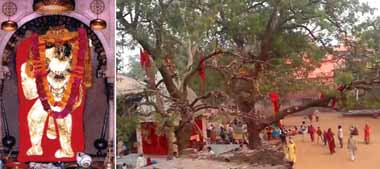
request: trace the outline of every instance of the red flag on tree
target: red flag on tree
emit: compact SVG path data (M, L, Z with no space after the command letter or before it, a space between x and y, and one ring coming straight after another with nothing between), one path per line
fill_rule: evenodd
M140 63L143 68L145 64L145 60L144 51L141 47L140 49Z
M145 49L141 48L140 51L140 63L143 68L147 68L151 67L151 63L150 59L149 54Z
M280 108L278 101L279 97L277 93L275 92L271 92L270 97L271 95L271 100L273 105L273 109L276 116L279 111L279 106Z
M276 116L277 116L280 110L278 109L280 109L279 100L278 102L279 96L276 92L271 92L270 95L273 107L275 117ZM282 127L281 121L278 122L278 127Z
M151 66L151 62L150 57L148 51L147 52L144 48L145 63L145 66L148 68L152 67Z

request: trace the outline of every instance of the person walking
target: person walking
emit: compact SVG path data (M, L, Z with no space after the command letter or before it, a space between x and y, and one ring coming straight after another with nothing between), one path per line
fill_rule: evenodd
M227 127L227 133L228 143L231 144L234 142L233 131L234 133L232 126L229 124Z
M330 127L327 132L327 140L329 149L331 154L335 153L335 145L334 134L331 129Z
M305 141L307 133L308 133L306 125L306 123L307 122L303 121L300 127L300 131L301 131L303 137L303 141Z
M312 124L313 118L313 113L309 113L308 116L310 124L311 122Z
M283 128L280 129L281 131L280 137L279 135L282 144L285 145L287 144L287 139L286 141L287 134L287 130Z
M327 138L328 136L326 130L324 130L323 133L323 142L326 147L327 144L327 140L328 142Z
M226 143L226 130L223 126L222 124L220 127L220 131L219 135L221 139L221 143L224 144Z
M317 132L316 130L317 136L317 144L319 144L319 141L324 142L323 139L322 135L322 131L320 127L317 127Z
M343 148L343 129L341 125L338 125L338 131L337 136L338 134L338 139L340 147L341 148Z
M348 140L347 147L349 151L350 157L350 158L353 162L356 158L357 147L357 143L354 137L352 136L354 135L350 135L349 139Z
M212 124L211 123L210 129L211 133L210 131L210 142L211 144L215 144L217 139L217 134L215 129L216 127Z
M364 129L364 140L366 144L369 144L370 140L370 128L368 124L369 123L366 123Z
M294 164L296 161L296 145L292 139L292 138L289 137L289 138L288 142L289 141L287 145L287 150L288 154L287 155L288 159L290 162L292 169L294 165Z
M314 127L312 126L314 125L310 125L308 128L308 132L310 136L311 140L311 142L314 142L315 138L315 131L316 131Z

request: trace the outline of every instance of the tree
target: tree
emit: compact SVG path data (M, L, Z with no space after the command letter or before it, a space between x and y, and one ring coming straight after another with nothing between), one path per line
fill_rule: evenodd
M164 84L173 100L180 105L176 109L181 118L179 126L175 128L180 149L185 147L188 139L195 112L204 108L215 108L216 106L201 102L212 96L223 96L221 100L228 102L231 98L241 111L241 116L248 125L249 147L254 148L260 144L258 134L264 127L277 121L284 116L315 105L326 105L332 97L288 109L282 110L280 116L274 117L270 114L257 113L254 106L257 101L266 97L268 92L274 90L283 94L306 85L304 78L309 70L312 70L326 52L331 52L331 40L346 40L352 31L353 25L357 25L360 12L366 12L371 9L355 0L338 0L334 1L314 0L291 0L287 1L273 0L243 0L239 1L229 0L182 1L172 0L131 0L127 1L119 0L117 14L118 30L126 32L137 42L148 51L163 79ZM205 95L201 95L193 101L187 99L187 89L205 61L207 68L219 73L222 78L219 82L226 87L212 88ZM166 64L165 60L169 60L176 65L175 71ZM204 54L203 58L196 57Z

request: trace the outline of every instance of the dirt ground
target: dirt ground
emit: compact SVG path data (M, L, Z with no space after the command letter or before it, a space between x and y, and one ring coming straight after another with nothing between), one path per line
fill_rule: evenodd
M309 136L304 143L302 140L302 136L298 135L293 138L296 142L297 156L297 160L295 164L295 169L380 169L380 119L376 119L371 117L344 117L337 113L319 113L320 120L318 123L313 121L313 126L319 126L324 129L332 128L335 135L337 131L337 125L342 125L344 130L344 148L336 148L336 154L330 155L328 147L321 144L311 143ZM349 128L352 125L356 125L359 130L359 136L357 136L358 146L357 161L350 161L346 143L348 138ZM285 119L283 124L287 126L291 125L295 125L299 126L304 119L303 116L293 116ZM371 128L371 144L364 144L364 126L367 121ZM337 138L336 139L336 145L338 145Z

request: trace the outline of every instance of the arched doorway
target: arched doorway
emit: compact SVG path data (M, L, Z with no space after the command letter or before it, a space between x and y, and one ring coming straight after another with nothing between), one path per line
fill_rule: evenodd
M8 118L9 126L11 134L18 140L18 125L17 121L18 117L18 108L20 105L18 104L17 83L15 64L16 58L15 53L17 46L24 38L29 36L33 31L39 34L43 34L50 28L48 27L65 25L65 27L71 31L74 31L80 27L87 29L88 36L92 43L91 53L93 66L93 77L93 86L87 92L86 106L84 113L84 123L86 143L86 153L94 154L97 152L93 146L94 140L99 138L103 122L104 113L107 107L105 91L106 90L103 75L107 62L107 58L105 50L97 35L84 23L72 17L61 15L48 15L46 16L41 16L31 20L22 25L17 31L13 33L8 42L6 43L5 48L2 54L2 64L5 65L10 69L12 76L10 80L6 80L4 93L6 114ZM16 144L15 150L18 150L18 144Z

